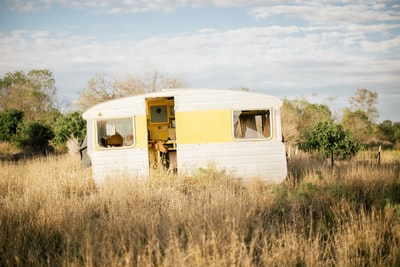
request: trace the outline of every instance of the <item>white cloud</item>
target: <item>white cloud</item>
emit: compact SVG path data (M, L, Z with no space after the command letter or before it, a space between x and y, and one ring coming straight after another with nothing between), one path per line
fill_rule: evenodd
M307 22L315 24L338 23L348 22L355 23L383 21L392 21L400 19L400 15L399 11L392 10L391 12L387 12L384 4L376 5L372 6L365 2L357 4L334 5L334 2L330 3L322 3L318 4L310 2L305 2L295 5L268 5L254 8L252 13L256 19L263 20L272 16L283 15L291 17L299 18Z
M172 12L187 7L199 8L204 7L215 7L219 8L228 7L246 7L253 8L251 13L257 20L263 20L272 16L283 15L301 19L310 23L317 24L340 22L354 22L387 21L398 20L400 17L398 5L394 2L383 0L374 2L342 0L343 1L329 0L322 1L318 0L288 0L284 1L276 0L195 0L191 1L187 0L154 0L150 1L144 0L87 0L83 1L79 0L39 0L35 1L17 0L7 0L9 7L13 10L17 10L25 12L31 12L46 9L53 5L58 5L68 8L84 10L90 10L90 12L115 14L126 13L137 14L151 11Z
M33 1L16 0L14 1L8 1L10 4L10 9L13 10L17 10L25 12L32 12L36 10L37 8L37 4Z
M144 1L138 0L104 0L100 1L96 0L87 0L83 1L79 0L39 0L35 1L17 0L7 0L8 4L11 9L26 12L30 12L40 10L48 7L52 5L60 5L64 7L75 9L85 9L93 11L94 10L100 11L103 13L138 13L152 11L161 11L166 12L175 10L189 4L181 1L167 0Z
M138 41L126 40L101 42L91 37L55 35L45 31L15 31L8 35L4 34L0 36L0 54L2 59L0 69L17 69L44 66L52 70L65 71L72 69L84 69L90 76L99 73L109 73L113 75L136 66L140 67L147 63L161 64L173 72L182 72L188 76L209 74L211 72L222 77L228 72L238 72L237 76L232 77L231 82L234 82L236 77L253 77L251 83L257 83L253 76L266 76L275 87L281 87L283 82L290 86L309 87L316 83L328 85L346 82L350 84L354 73L366 81L372 75L384 75L387 81L395 79L393 69L400 69L400 63L383 58L379 57L360 55L356 53L359 48L369 52L391 51L399 47L400 37L375 43L365 40L361 36L338 32L318 33L313 28L301 27L270 27L241 28L236 30L222 31L206 29L194 33L169 36L158 36ZM280 80L285 76L290 76L290 79ZM380 68L387 63L388 68ZM296 36L291 33L302 33Z
M394 49L396 49L398 51L400 48L400 37L397 37L392 39L376 42L365 41L360 45L362 45L362 49L367 52L389 52Z

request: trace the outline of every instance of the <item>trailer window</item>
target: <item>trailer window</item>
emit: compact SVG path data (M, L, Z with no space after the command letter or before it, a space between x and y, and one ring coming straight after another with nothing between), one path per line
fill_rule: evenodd
M233 111L233 121L234 139L266 139L271 138L272 133L271 130L271 118L270 120L271 112L269 109L264 110L249 110Z
M166 105L159 105L157 106L152 106L150 107L151 117L151 122L154 123L163 123L168 122L168 118L167 107Z
M125 118L121 119L97 120L97 142L99 147L109 148L116 147L126 147L134 145L133 122L133 118Z

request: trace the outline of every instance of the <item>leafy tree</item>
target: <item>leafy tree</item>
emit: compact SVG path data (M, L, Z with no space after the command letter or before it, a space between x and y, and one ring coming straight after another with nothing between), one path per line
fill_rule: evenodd
M52 73L48 70L31 70L26 74L22 71L17 71L13 73L7 73L0 81L0 109L7 109L11 108L19 110L23 112L25 116L25 119L33 121L40 121L48 124L52 123L55 117L59 115L59 113L56 107L56 92L55 81Z
M342 125L344 129L350 131L354 137L356 141L364 144L368 144L372 142L374 138L375 128L375 124L371 122L366 114L360 110L352 111L349 109L344 109L343 116L341 121L341 125Z
M51 148L49 145L49 141L54 137L54 133L52 131L50 127L38 122L26 121L23 123L19 124L15 138L15 140L19 148L36 153L42 153L51 150Z
M0 78L0 108L2 109L13 108L17 109L22 110L19 105L24 104L19 100L23 97L22 94L20 99L19 95L23 90L24 85L27 81L27 77L25 73L21 71L18 71L13 73L7 73L2 80Z
M115 80L113 83L107 80L104 75L97 75L91 79L89 81L86 86L80 94L76 104L82 111L98 103L117 98L139 94L159 91L163 88L179 88L183 86L183 81L179 78L171 77L160 71L155 69L146 72L141 75L130 75L124 80Z
M364 89L358 89L353 97L350 97L349 102L351 106L350 108L344 108L343 115L341 123L345 130L349 130L353 135L357 141L367 145L371 144L377 141L376 135L376 126L375 122L378 117L378 111L376 106L378 98L378 94L363 88Z
M60 145L64 145L67 140L72 136L76 138L80 143L84 140L86 132L86 121L82 117L81 112L72 112L60 117L56 121L53 126L54 136L53 140L54 144Z
M377 107L376 107L378 99L378 95L376 92L370 91L368 89L362 88L364 89L358 89L353 97L350 98L349 101L352 107L351 111L359 111L365 114L370 122L375 122L378 117L379 116Z
M40 110L48 111L52 111L56 106L56 98L55 100L57 90L55 86L55 80L52 73L48 70L32 70L28 72L28 78L34 92L34 94L38 101L38 105L40 102Z
M80 93L77 103L78 107L84 110L94 105L104 101L110 100L116 97L113 92L112 83L108 82L104 76L100 75L96 75L96 76L90 79L87 84L85 88Z
M396 122L394 123L393 124L394 131L393 136L393 142L400 143L400 122Z
M116 98L134 95L159 91L164 88L179 88L183 86L183 81L179 78L175 77L171 77L164 73L156 69L150 70L141 75L140 74L128 76L125 80L116 80L113 82L108 81L104 75L97 75L91 79L89 81L84 89L80 93L76 104L82 111L101 102Z
M326 158L330 158L332 168L334 165L334 158L343 159L347 159L353 157L357 153L359 149L359 145L353 140L351 135L349 131L344 131L340 124L336 124L331 121L322 121L315 124L307 130L301 132L301 135L299 144L299 148L306 151L315 151L320 154Z
M400 143L400 122L396 122L394 123L393 124L391 120L385 120L377 126L380 139L384 142L389 142L393 144Z
M297 109L293 103L294 102L284 98L283 103L281 110L281 116L282 132L284 137L285 143L291 144L299 139L298 128L298 121L299 121Z
M298 140L300 136L300 132L304 131L317 121L332 121L332 113L327 105L312 103L303 98L293 100L283 99L283 105L281 110L282 114L282 130L285 137L285 142L289 143L294 142Z
M0 141L12 141L12 139L16 133L18 124L22 122L23 116L23 112L15 109L6 109L2 111L0 111Z
M394 129L393 124L391 120L384 120L383 122L378 125L378 129L380 137L382 140L391 142L394 140L392 140L394 132Z

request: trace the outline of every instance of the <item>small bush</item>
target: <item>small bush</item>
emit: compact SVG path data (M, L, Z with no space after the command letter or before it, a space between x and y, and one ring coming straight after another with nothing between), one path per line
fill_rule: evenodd
M79 143L82 143L85 137L86 133L86 121L84 120L79 112L73 112L60 117L56 121L53 126L54 136L53 142L57 145L64 145L71 136L75 137Z
M333 167L334 163L334 158L339 159L350 159L356 155L360 147L359 147L358 143L354 141L352 136L350 132L343 130L342 126L331 121L322 121L318 122L308 129L302 132L300 137L299 148L305 151L314 151L320 154L326 158L330 158L332 167Z
M7 109L0 112L0 141L11 141L14 136L16 133L18 125L22 120L23 118L23 112L15 109Z
M49 142L54 136L53 131L49 127L38 122L25 122L18 125L17 132L15 139L15 141L19 147L25 150L34 152L35 153L42 153L53 149L49 146Z

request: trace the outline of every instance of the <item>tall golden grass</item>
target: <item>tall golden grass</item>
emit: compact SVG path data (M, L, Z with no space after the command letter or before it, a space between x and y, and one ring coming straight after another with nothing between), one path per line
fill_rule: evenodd
M278 185L271 185L255 180L245 184L212 167L198 171L197 175L177 177L161 172L155 172L147 182L128 177L121 177L101 188L95 188L89 171L81 170L78 158L67 156L55 156L15 162L0 162L0 266L400 266L400 162L397 154L393 153L383 154L381 164L377 166L372 155L362 154L352 162L339 162L333 170L324 161L301 155L290 160L288 180Z

